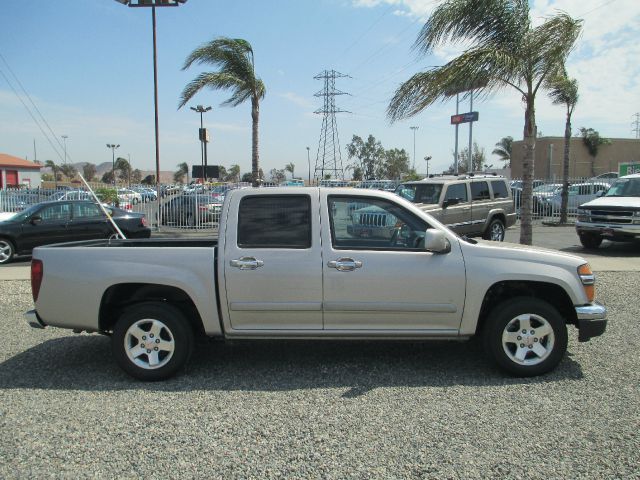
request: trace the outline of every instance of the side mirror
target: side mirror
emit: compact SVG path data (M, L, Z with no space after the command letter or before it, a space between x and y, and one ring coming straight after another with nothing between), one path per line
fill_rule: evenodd
M43 218L39 215L34 215L30 218L29 222L33 225L37 225L37 224L41 223L42 219Z
M451 250L451 245L444 232L441 230L435 229L429 229L425 232L424 245L425 250L434 253L449 253Z

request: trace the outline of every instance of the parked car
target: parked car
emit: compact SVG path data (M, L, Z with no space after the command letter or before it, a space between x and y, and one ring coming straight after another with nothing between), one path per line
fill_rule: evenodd
M154 189L145 187L135 187L131 189L140 194L142 203L145 203L157 200L157 193Z
M612 241L630 241L640 239L640 174L635 174L622 177L616 180L608 191L600 197L579 206L576 230L582 244L587 249L597 249L604 239Z
M141 194L131 189L123 188L119 188L117 194L118 198L120 202L129 203L135 205L142 202L142 198Z
M404 182L397 187L396 194L414 203L457 233L468 236L481 236L487 240L504 241L505 229L516 223L513 201L504 177L493 175L477 175L451 175L429 178L418 181Z
M33 205L42 201L41 195L34 193L29 193L19 190L14 191L8 190L0 191L0 212L19 212Z
M98 205L90 201L72 200L38 203L0 222L0 264L9 263L15 254L20 255L30 254L33 248L43 245L73 241L108 238L115 233L113 227ZM149 238L152 231L148 228L144 214L128 212L114 207L108 207L108 211L127 238Z
M195 227L214 224L219 222L222 203L217 199L220 197L207 194L184 194L166 202L162 207L162 214L161 221L162 225L173 224L179 226Z
M49 196L46 201L56 201L79 200L86 200L90 201L94 199L89 192L82 190L60 190L62 191L57 191Z
M570 213L577 213L578 207L582 204L587 202L606 192L609 188L609 184L602 182L588 182L569 185L567 211ZM559 214L561 207L561 189L552 195L541 199L542 208L547 209L555 215Z
M533 213L539 215L547 215L551 213L550 205L545 201L550 197L561 194L563 185L555 183L541 185L534 188L532 193Z
M510 183L510 188L515 208L517 213L519 213L521 202L523 184L523 180L512 180ZM532 184L532 188L534 189L545 184L544 180L533 180Z
M428 340L481 338L496 365L516 376L535 376L551 371L563 360L568 346L568 328L574 326L581 343L604 333L607 324L606 308L595 301L595 276L585 259L567 253L460 238L413 203L387 192L346 188L278 188L231 191L225 201L218 239L185 239L93 241L38 248L33 252L31 284L35 308L24 314L29 325L35 328L50 326L109 335L113 354L95 353L98 366L112 356L125 372L141 380L163 380L177 373L188 361L198 336L234 340L265 339ZM348 211L350 204L371 205L398 218L400 232L390 239L355 237L348 232ZM59 362L59 368L77 368L72 362ZM571 340L572 350L583 346Z
M294 179L290 179L283 181L285 182L280 183L280 186L285 186L304 187L305 185L304 180L295 178Z
M619 175L618 172L607 172L602 174L601 174L591 178L591 180L596 181L605 182L609 184L610 185L614 183L616 179L618 179Z

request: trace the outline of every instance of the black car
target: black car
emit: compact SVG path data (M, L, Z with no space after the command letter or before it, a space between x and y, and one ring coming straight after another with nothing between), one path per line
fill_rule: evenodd
M215 194L183 194L166 202L162 207L162 225L166 225L171 224L183 227L198 227L206 225L212 225L219 222L222 205L219 195Z
M36 204L0 223L0 264L9 263L14 255L28 255L36 246L64 242L108 238L115 233L114 228L97 204L90 201L74 200L76 201L59 201ZM151 231L147 224L144 214L130 212L112 207L105 207L127 238L150 238Z

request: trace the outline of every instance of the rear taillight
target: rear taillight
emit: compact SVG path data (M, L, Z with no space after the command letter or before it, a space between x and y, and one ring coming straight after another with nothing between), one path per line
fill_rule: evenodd
M202 205L197 208L201 211L206 211L208 210L208 206L206 205Z
M141 222L142 226L147 227L148 225L148 223L145 216L144 215L141 219Z
M37 302L42 281L43 275L43 261L36 259L32 259L31 264L31 280L32 294L34 303Z

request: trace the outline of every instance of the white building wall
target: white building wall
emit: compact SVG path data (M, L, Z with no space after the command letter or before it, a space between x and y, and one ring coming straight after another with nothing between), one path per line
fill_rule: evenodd
M18 169L18 179L21 184L27 184L31 188L39 188L41 185L41 175L39 170L27 169Z

